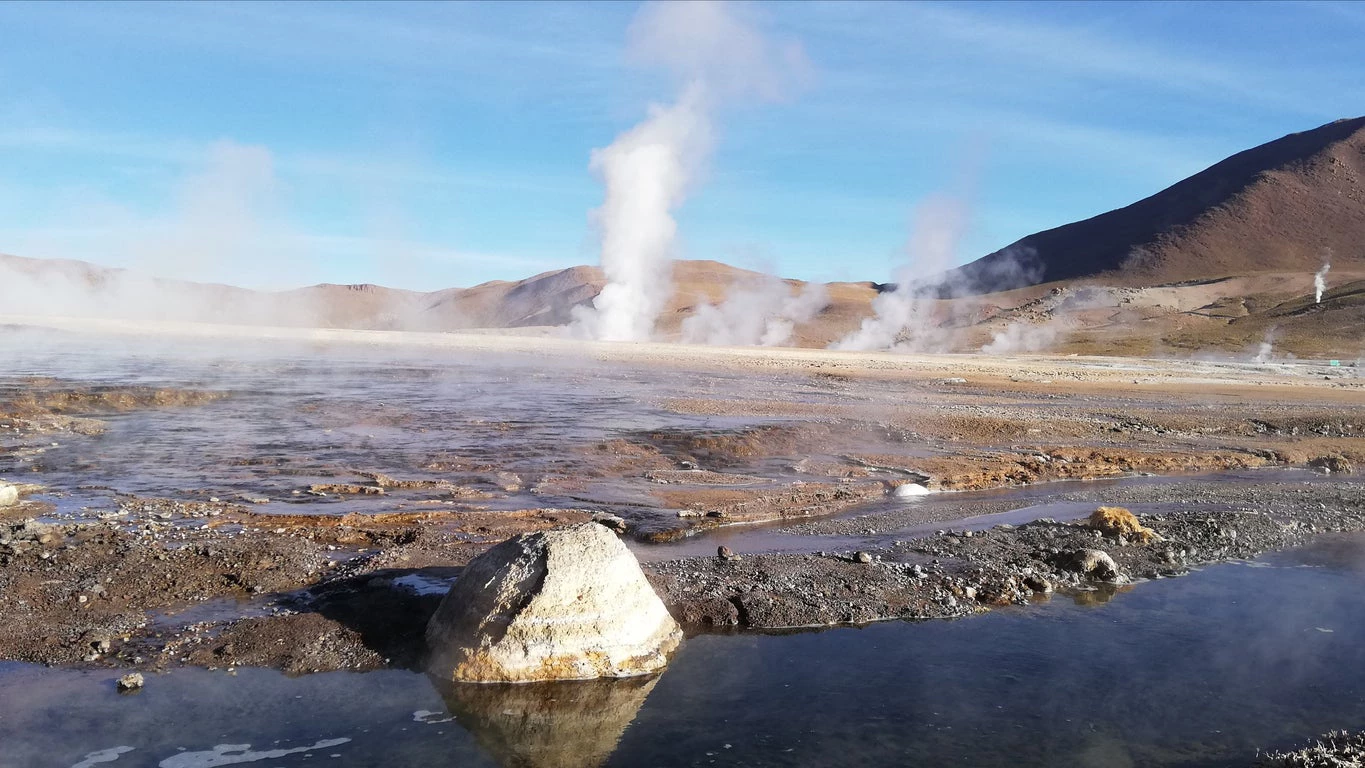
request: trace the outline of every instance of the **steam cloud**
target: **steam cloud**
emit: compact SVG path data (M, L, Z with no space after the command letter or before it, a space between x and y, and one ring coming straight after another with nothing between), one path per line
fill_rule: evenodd
M1019 320L994 333L991 340L979 349L984 355L1005 355L1040 352L1049 349L1077 328L1087 324L1080 315L1097 310L1118 310L1121 306L1123 289L1089 286L1069 288L1054 288L1050 293L1015 310L1024 309L1035 321Z
M1326 289L1326 276L1330 270L1330 262L1325 262L1319 271L1315 273L1314 278L1315 300L1315 304L1321 304L1322 296Z
M272 154L264 147L222 141L209 146L172 189L172 204L164 216L138 217L112 203L73 213L73 219L85 218L96 236L90 249L59 238L27 242L24 250L42 259L0 256L0 314L100 319L326 327L354 325L390 329L426 330L430 324L422 297L362 286L305 288L270 292L233 287L246 281L270 289L303 282L310 277L315 263L308 239L284 224L285 201ZM359 290L363 295L345 303L332 300L331 294ZM129 269L97 267L84 259L126 264Z
M1040 325L1019 322L1011 324L1001 331L996 332L990 342L982 346L980 352L989 355L1007 355L1042 351L1052 346L1064 330L1056 323L1047 323Z
M254 294L224 286L186 284L175 280L225 281L241 277L244 272L275 281L287 271L297 245L272 216L279 190L270 153L261 147L221 142L209 147L201 163L177 185L174 210L164 218L140 219L123 214L93 216L101 235L99 250L113 260L134 266L132 270L93 268L81 263L0 258L0 305L9 313L154 320L177 319L221 321L267 309L253 304ZM296 305L288 307L289 318L259 318L301 322L308 312ZM39 251L51 249L64 256L62 245L36 246Z
M1258 343L1255 354L1253 356L1253 362L1258 363L1266 363L1272 360L1274 353L1274 343L1277 332L1277 328L1273 326L1267 330L1262 341Z
M682 322L682 340L686 343L739 346L743 345L780 346L789 342L796 325L810 321L829 304L828 292L822 283L808 283L800 293L794 295L786 282L774 277L767 277L753 284L732 286L724 301L718 305L702 302L693 315Z
M1031 250L1007 254L991 266L988 274L979 274L969 278L950 269L956 260L958 244L967 224L968 210L964 200L940 197L931 199L917 208L911 239L907 248L908 259L896 273L894 289L879 294L873 301L873 316L865 319L859 328L831 345L830 349L862 351L888 349L907 352L939 352L951 350L955 345L958 324L956 313L970 312L973 308L945 300L998 289L1011 288L1037 281L1038 275Z
M781 96L789 70L801 70L805 60L798 45L776 44L764 38L737 7L718 2L662 2L644 6L628 31L628 53L639 63L668 69L680 83L679 97L669 106L652 105L644 121L621 135L609 146L593 151L590 166L605 185L605 203L592 214L602 236L600 262L608 282L590 307L576 308L571 326L572 334L601 340L642 341L652 338L655 324L671 293L671 262L675 254L677 226L673 214L686 198L711 153L714 114L721 103L756 97L770 99Z

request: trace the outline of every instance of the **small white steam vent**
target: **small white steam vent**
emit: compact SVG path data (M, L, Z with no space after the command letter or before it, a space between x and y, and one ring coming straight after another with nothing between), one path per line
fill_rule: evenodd
M524 682L629 677L660 672L684 635L642 573L636 558L610 530L595 522L567 528L521 535L505 541L472 561L442 602L426 629L431 673L456 682Z

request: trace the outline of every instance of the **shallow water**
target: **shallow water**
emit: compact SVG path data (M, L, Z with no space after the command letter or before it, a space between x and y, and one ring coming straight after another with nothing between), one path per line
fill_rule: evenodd
M254 509L259 512L340 514L374 509L376 497L306 494L311 483L359 483L361 472L380 472L404 479L451 480L494 493L478 506L493 509L584 506L584 498L534 491L535 480L549 476L599 477L593 495L627 506L648 506L648 498L601 475L598 459L585 446L650 430L728 430L782 419L676 414L661 408L660 399L673 396L777 396L789 402L813 402L837 397L801 378L635 369L583 360L548 360L523 356L454 355L281 345L204 349L134 346L111 351L83 343L23 344L0 333L0 357L8 361L2 386L23 389L22 376L51 376L77 386L142 386L218 390L228 397L192 407L150 408L98 416L108 427L101 436L55 435L34 454L0 455L0 476L30 477L55 491L47 497L64 517L113 508L113 493L223 501L269 500ZM439 493L391 492L385 502L436 497ZM789 468L757 464L750 471L790 476Z
M719 635L690 638L657 681L541 687L465 686L443 696L428 678L411 672L329 673L293 678L265 670L182 670L150 677L142 692L115 694L112 674L0 664L0 764L7 766L75 766L88 756L114 758L108 765L183 768L230 764L383 766L586 765L609 754L610 766L800 765L1225 766L1249 764L1258 748L1287 746L1333 728L1360 728L1365 719L1365 538L1358 535L1133 587L1104 602L1067 599L958 621L883 624L786 635Z
M641 368L582 359L238 341L198 346L128 341L100 342L60 335L0 332L0 399L28 387L21 376L51 376L63 386L143 386L222 391L226 398L190 407L148 408L96 416L108 426L99 437L59 433L20 440L0 434L0 477L37 482L51 491L35 498L52 504L57 519L107 516L120 506L120 494L200 501L251 502L254 513L342 515L350 512L563 508L603 508L630 518L642 534L683 525L658 494L672 490L707 491L726 486L662 486L643 478L643 464L617 468L617 439L645 452L672 437L821 419L749 415L707 415L670 411L669 398L796 404L866 403L855 424L843 424L834 442L806 439L791 455L756 456L732 466L704 467L759 477L746 491L838 479L797 471L798 458L840 466L847 451L922 457L946 450L880 421L889 409L942 399L920 385L874 379L850 384L810 375ZM434 489L391 490L384 495L310 494L310 485L364 483L376 471L399 479L456 482L465 496ZM803 537L717 531L716 544L740 536L738 551L806 551L867 546L857 537L817 543ZM972 495L878 500L843 511L860 515L910 504L952 506ZM689 541L646 557L680 556L714 551L715 543ZM986 392L955 389L953 409L969 413ZM1009 490L1020 502L1054 496L1055 486ZM1065 402L1042 395L1026 404L1033 412L1062 408ZM909 538L943 526L934 522L917 529L881 532ZM906 474L889 470L872 477L899 483ZM665 456L686 454L661 446ZM939 513L924 520L952 519ZM1165 482L1132 478L1124 482Z

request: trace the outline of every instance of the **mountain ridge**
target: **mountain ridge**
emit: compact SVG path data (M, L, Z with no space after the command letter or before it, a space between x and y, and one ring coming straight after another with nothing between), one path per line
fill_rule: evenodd
M1276 139L1235 154L1152 195L1121 208L1030 235L948 273L950 284L963 286L963 293L984 293L1031 284L1100 277L1116 284L1146 285L1257 272L1315 270L1326 260L1365 265L1365 117L1347 118ZM1009 262L1022 262L1031 280L1000 281Z

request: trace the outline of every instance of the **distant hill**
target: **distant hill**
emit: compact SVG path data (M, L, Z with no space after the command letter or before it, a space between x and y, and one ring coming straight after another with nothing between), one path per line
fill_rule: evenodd
M1097 276L1111 284L1146 285L1267 272L1316 271L1330 251L1333 266L1358 267L1365 265L1365 116L1336 121L1302 133L1295 133L1239 153L1152 196L1111 212L1028 236L955 271L976 294L1017 286L994 279L1012 259L1025 259L1032 267L1028 282L1039 283Z
M322 284L279 292L257 291L230 286L159 279L130 271L75 261L35 259L0 254L0 314L37 314L190 321L239 324L307 326L388 330L450 331L479 328L520 328L564 325L571 321L574 307L590 305L607 281L596 266L578 266L543 273L518 281L493 281L467 288L450 288L432 292L416 292L368 284ZM771 282L776 278L713 261L676 261L673 267L674 293L659 321L659 332L667 337L678 334L681 324L702 302L720 303L732 288ZM794 342L813 346L826 344L861 320L876 292L870 283L840 283L827 286L831 304L821 316L827 320L796 329ZM790 292L800 292L806 283L796 280L782 280Z

